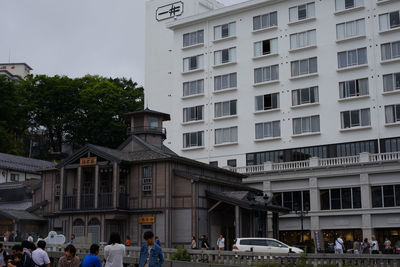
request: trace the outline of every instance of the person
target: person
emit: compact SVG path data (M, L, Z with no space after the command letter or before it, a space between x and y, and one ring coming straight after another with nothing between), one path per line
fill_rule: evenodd
M106 262L105 267L123 267L123 257L125 253L125 247L122 243L120 235L114 232L110 234L110 236L109 241L107 246L105 246L104 251L104 258Z
M197 249L197 245L196 238L195 236L192 236L191 247L191 249Z
M81 264L81 267L102 267L101 261L100 260L97 256L99 253L99 249L100 249L99 245L95 244L92 244L90 247L90 254L85 257L84 258Z
M32 253L36 248L34 244L35 243L32 243L26 240L22 241L21 245L23 248L23 252L26 252L31 258L32 254Z
M14 242L21 242L22 240L21 236L19 232L20 231L16 231L14 238Z
M33 244L34 241L32 235L29 235L27 239L28 242L32 242Z
M217 249L220 250L224 250L225 246L225 240L222 234L220 234L219 238L217 240Z
M4 247L3 243L0 243L0 267L3 267L7 265L7 262L6 262L8 254L4 248Z
M161 244L159 239L158 236L155 236L155 243L159 246L161 247Z
M23 251L23 247L22 246L17 244L12 247L12 252L15 258L15 255L22 255L22 267L34 267L35 264L34 263L28 253ZM9 262L8 267L16 267L11 263L10 264Z
M362 244L362 253L365 254L370 254L370 244L368 240L368 238L365 238Z
M150 231L146 231L148 232L145 232L143 237L146 242L142 245L140 253L139 266L140 267L161 267L164 262L164 259L161 247L156 244L154 238L154 233Z
M375 236L374 235L370 238L372 239L371 249L371 253L374 254L379 254L379 248L378 241L377 241Z
M8 236L8 242L14 242L14 231L12 231Z
M335 240L335 254L343 254L344 244L344 242L342 238L342 235L338 235L340 236Z
M391 242L388 238L387 236L385 239L384 245L384 249L383 253L386 254L392 254L393 250L392 252Z
M361 250L361 246L360 248L361 245L359 241L357 240L359 239L355 239L354 243L353 241L353 246L352 250L353 248L353 253L356 254L360 254Z
M80 261L78 257L76 255L76 248L71 244L69 244L64 250L64 256L61 257L58 262L57 267L79 267L80 263Z
M10 266L23 267L23 255L19 254L16 254L13 259L14 260L10 259L9 258L7 266Z
M125 246L130 246L131 242L130 239L131 239L129 235L126 237Z
M71 238L69 242L67 243L71 244L74 244L75 240L75 235L73 234L71 234Z
M50 267L50 260L46 251L45 252L46 243L44 240L40 240L37 244L37 249L32 252L32 259L35 264L40 267Z
M205 235L202 235L200 239L201 241L201 248L207 250L209 249L209 246L208 241Z

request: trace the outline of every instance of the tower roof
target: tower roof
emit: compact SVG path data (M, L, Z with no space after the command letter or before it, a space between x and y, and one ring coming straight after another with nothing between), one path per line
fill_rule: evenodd
M157 111L152 110L148 108L144 108L146 109L130 112L123 115L126 117L134 117L146 115L146 114L151 115L155 115L159 117L162 117L163 120L170 120L170 115L166 113L164 113Z

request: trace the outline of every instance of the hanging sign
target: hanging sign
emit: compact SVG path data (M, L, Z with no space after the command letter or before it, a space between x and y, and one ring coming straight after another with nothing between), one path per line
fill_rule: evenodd
M97 157L88 157L86 158L80 158L80 166L89 166L96 165L97 163Z

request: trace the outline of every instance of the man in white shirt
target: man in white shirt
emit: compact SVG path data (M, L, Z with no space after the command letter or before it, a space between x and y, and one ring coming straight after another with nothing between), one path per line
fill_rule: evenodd
M35 264L36 265L40 267L50 267L50 260L46 251L45 252L46 242L42 240L40 240L37 244L37 249L32 252L32 259Z
M371 252L373 254L379 254L379 250L378 241L377 241L375 236L374 235L370 238L372 239Z
M336 239L335 244L335 254L343 254L343 246L344 242L342 238L342 235L341 235Z
M218 250L224 250L225 246L225 240L222 234L221 234L218 239L217 242L217 246Z

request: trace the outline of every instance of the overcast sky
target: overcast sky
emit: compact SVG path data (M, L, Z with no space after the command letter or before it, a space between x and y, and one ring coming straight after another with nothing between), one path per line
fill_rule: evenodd
M126 77L131 78L140 84L144 84L144 30L145 0L7 0L0 0L0 23L1 27L0 40L0 62L9 62L9 55L11 62L25 62L33 68L35 74L62 75L77 77L87 74L96 74L114 77ZM244 2L244 0L219 0L226 5Z

